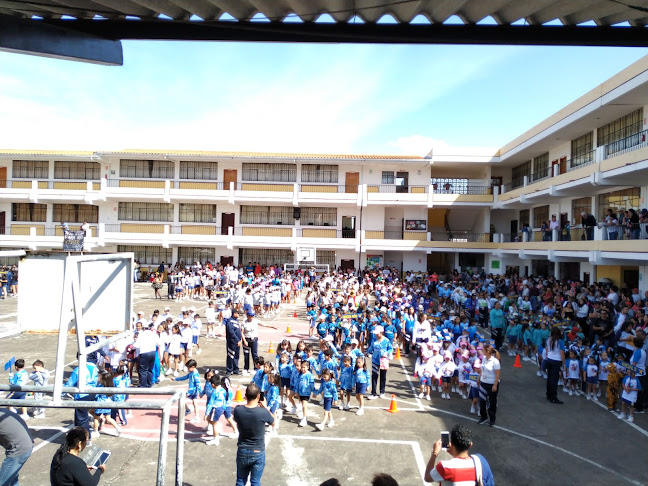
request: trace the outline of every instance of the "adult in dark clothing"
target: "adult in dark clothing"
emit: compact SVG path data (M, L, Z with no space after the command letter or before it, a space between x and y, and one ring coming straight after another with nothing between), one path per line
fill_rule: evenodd
M265 465L265 425L274 425L274 417L263 405L259 406L260 391L257 385L250 383L245 392L247 403L243 406L236 407L233 413L234 419L237 423L239 431L237 458L236 456L237 475L236 486L245 486L249 477L251 486L259 486Z
M582 222L581 220L582 226L585 230L586 240L594 240L594 229L597 225L596 218L592 214L585 212L581 212Z
M0 409L0 443L6 452L6 456L0 467L0 485L5 486L18 486L19 472L32 453L33 442L26 424L22 418L17 414L6 409Z
M65 440L55 454L52 461L50 471L50 482L51 486L93 486L97 485L103 472L105 472L105 465L99 465L94 475L90 473L86 464L79 456L86 446L88 439L87 430L81 427L74 427L67 434Z
M547 400L555 404L562 404L563 402L557 398L557 394L558 382L561 368L565 370L565 347L560 328L557 326L552 328L550 337L548 339L546 345L547 358L546 363L547 375L548 373L546 392Z
M226 369L227 375L234 374L240 374L238 363L242 341L241 327L239 321L238 323L239 313L235 308L232 312L232 317L226 322L226 344L227 352Z

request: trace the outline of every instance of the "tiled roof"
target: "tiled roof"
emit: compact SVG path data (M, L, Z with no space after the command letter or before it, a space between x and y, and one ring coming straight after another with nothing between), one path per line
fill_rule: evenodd
M78 151L56 150L51 150L7 149L0 149L0 155L25 155L48 156L91 156L96 155L96 152L90 151Z

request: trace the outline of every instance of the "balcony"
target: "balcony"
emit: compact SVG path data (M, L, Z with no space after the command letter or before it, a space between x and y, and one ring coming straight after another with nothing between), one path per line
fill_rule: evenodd
M62 249L63 245L63 229L59 224L45 223L21 222L13 222L4 227L0 227L0 244L7 247L26 248L33 250L43 248ZM89 251L97 248L98 244L98 233L99 225L94 224L90 226L85 238L85 248ZM80 225L69 225L70 231L77 231L81 230Z
M10 180L0 180L0 199L5 199L15 201L24 201L35 202L39 201L84 202L90 202L99 198L101 183L98 181L76 180L26 180L12 179Z

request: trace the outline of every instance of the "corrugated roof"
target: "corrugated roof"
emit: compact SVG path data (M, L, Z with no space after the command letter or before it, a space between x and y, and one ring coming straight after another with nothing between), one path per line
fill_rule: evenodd
M92 156L97 154L93 151L79 151L57 150L42 150L20 149L0 149L0 155L14 155L18 156L22 155L37 156Z

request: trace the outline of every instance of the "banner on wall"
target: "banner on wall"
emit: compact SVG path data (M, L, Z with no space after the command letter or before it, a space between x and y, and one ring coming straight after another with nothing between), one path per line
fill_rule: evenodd
M405 223L405 230L410 231L426 231L427 225L427 221L425 220L406 220Z
M381 255L367 255L367 260L366 267L371 269L375 268L379 268L383 266L383 256Z

